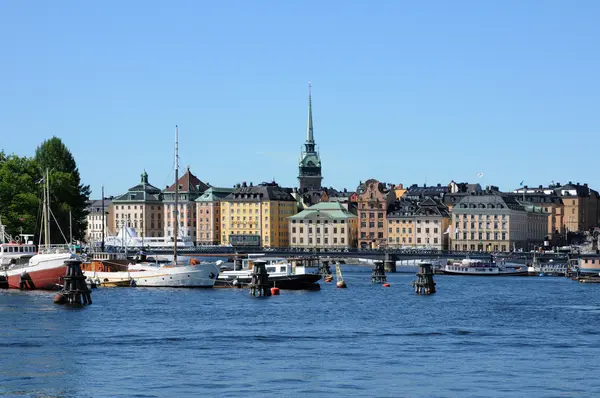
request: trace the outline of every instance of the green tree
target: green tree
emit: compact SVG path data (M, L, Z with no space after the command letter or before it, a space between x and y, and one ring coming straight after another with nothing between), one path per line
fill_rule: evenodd
M51 223L51 239L53 243L64 243L63 233L68 240L69 234L69 210L71 213L73 238L77 240L83 240L87 224L86 217L87 213L86 208L90 193L90 186L82 184L79 172L75 161L71 153L60 138L54 137L43 142L36 150L35 160L40 171L43 175L48 169L50 193L50 207L54 216Z
M4 152L0 152L0 214L1 220L6 228L6 232L14 237L21 233L30 234L36 234L38 225L41 203L39 199L41 191L39 183L37 184L41 177L36 163L30 158L13 155L5 155Z

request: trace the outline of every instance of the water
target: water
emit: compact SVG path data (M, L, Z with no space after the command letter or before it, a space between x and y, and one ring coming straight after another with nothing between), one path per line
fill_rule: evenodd
M319 292L282 291L281 295L264 299L249 297L247 290L188 290L137 288L101 288L93 291L94 304L85 308L72 308L52 304L53 292L0 291L0 396L75 397L283 396L376 396L380 397L423 396L537 397L596 396L600 390L600 285L580 284L565 278L435 276L439 293L432 296L415 296L411 289L412 274L388 274L390 288L370 284L370 269L345 266L348 289L336 289L334 284L324 284Z

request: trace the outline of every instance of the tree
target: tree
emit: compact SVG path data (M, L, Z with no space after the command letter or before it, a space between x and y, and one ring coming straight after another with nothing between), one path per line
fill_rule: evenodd
M51 238L53 243L64 243L64 239L69 237L69 210L71 213L73 238L81 241L84 237L87 224L86 218L87 212L86 208L90 193L90 186L82 184L79 172L75 161L71 153L60 138L52 137L41 144L36 150L35 161L43 176L48 169L50 193L50 207L54 217L51 216Z
M0 152L0 216L8 234L15 237L21 233L28 234L35 234L37 230L41 205L39 193L41 193L40 185L37 184L41 177L37 166L33 160L29 158L12 155L5 156L4 152Z

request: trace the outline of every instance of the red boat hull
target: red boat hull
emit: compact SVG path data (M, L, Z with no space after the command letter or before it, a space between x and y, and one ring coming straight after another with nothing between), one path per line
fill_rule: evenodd
M66 273L66 266L60 266L54 268L31 271L27 272L31 280L24 284L23 289L56 290L58 284L63 285L63 279ZM21 288L21 274L7 276L9 288L17 289Z

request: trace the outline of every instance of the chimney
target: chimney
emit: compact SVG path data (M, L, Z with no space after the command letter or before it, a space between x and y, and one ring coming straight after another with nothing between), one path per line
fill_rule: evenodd
M246 181L243 181L242 183L242 187L247 187L247 185Z

